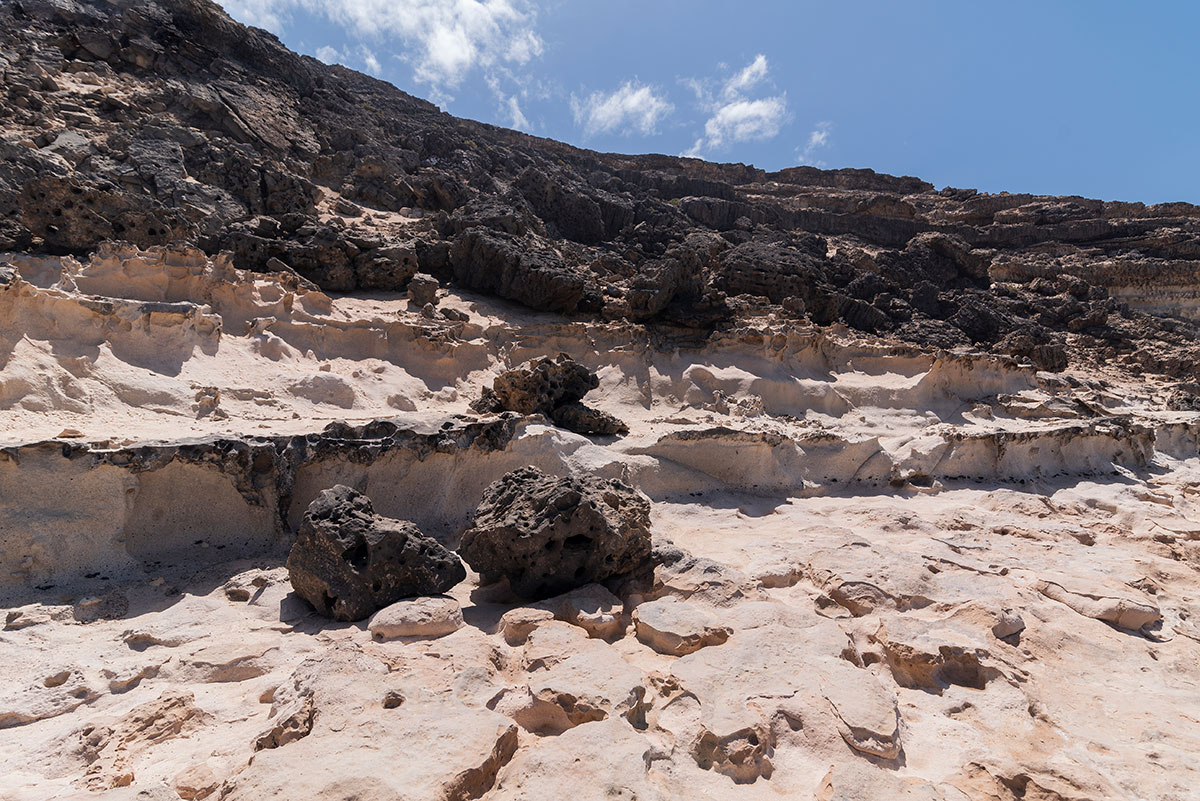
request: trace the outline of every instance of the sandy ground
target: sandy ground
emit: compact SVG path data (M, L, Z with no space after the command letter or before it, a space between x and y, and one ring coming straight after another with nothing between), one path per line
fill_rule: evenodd
M1157 388L1086 375L1049 375L977 354L930 354L765 317L696 348L624 325L571 322L444 290L439 308L466 312L468 320L428 319L399 296L331 298L282 277L252 276L190 251L108 251L92 261L11 259L0 299L0 454L0 590L10 601L1 637L9 676L0 691L0 798L561 799L566 775L578 798L1200 799L1193 755L1200 750L1197 459L1197 416L1163 411ZM448 636L377 641L364 624L330 624L292 594L283 567L288 532L312 494L337 479L369 493L382 513L415 521L450 545L490 479L526 462L551 472L585 472L627 479L653 499L654 536L688 549L699 561L657 573L649 589L614 586L587 603L535 609L473 575L453 591L465 623ZM629 436L590 440L530 418L500 451L322 463L264 513L207 466L116 468L117 457L148 446L314 434L334 421L392 420L405 430L432 431L473 421L468 405L498 372L537 355L567 352L599 373L602 385L586 399L630 424ZM659 653L645 627L659 598L672 598L675 633L724 632L690 654ZM97 467L61 444L108 461Z

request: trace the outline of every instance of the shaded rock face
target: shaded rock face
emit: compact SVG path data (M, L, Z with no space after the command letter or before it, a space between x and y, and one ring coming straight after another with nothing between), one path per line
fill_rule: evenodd
M488 488L468 530L464 533L460 550L465 561L487 581L506 577L515 593L528 598L544 598L636 569L650 556L649 502L642 494L619 481L594 478L550 477L531 466L508 473Z
M426 536L411 522L393 520L376 515L367 497L344 485L339 485L320 493L307 509L298 536L286 563L293 588L322 615L345 621L360 620L404 597L443 593L465 578L465 569L457 556Z
M485 390L483 396L472 405L479 412L511 411L523 414L541 414L550 418L560 427L586 435L611 435L627 432L629 427L612 415L579 402L589 391L599 386L598 376L566 354L559 354L557 358L543 357L532 360L497 377L490 391Z

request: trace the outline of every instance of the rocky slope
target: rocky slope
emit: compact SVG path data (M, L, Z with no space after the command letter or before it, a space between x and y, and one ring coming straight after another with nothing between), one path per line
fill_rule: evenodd
M0 3L0 189L8 212L0 223L0 594L7 679L0 687L0 799L554 799L570 791L582 799L1196 799L1200 562L1200 435L1194 351L1200 209L953 191L866 171L762 170L660 156L601 155L447 116L383 83L291 54L265 32L243 29L206 2L18 2ZM548 599L526 600L473 572L441 596L357 624L328 621L292 592L284 562L310 501L337 484L365 493L375 510L457 549L492 481L529 465L551 476L621 480L648 497L653 558L637 570ZM604 436L572 433L556 407L502 411L517 365L565 352L597 375L587 421L620 419Z
M9 211L0 225L0 249L83 255L109 237L138 245L193 244L210 254L230 250L241 269L293 270L328 291L402 288L417 268L456 284L548 311L641 321L706 331L729 325L757 297L821 324L842 321L855 329L943 347L971 344L1027 358L1052 369L1090 358L1194 380L1195 263L1200 257L1200 208L1183 203L1147 205L934 188L923 181L854 170L795 168L776 172L669 157L600 154L452 117L379 81L291 53L266 32L243 29L206 0L53 2L29 0L0 7L0 62L6 91L0 101L0 195Z

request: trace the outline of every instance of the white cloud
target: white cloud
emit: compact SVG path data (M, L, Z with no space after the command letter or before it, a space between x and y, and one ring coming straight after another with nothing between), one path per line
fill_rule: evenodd
M510 127L518 130L527 131L531 130L531 125L521 109L517 97L514 95L508 97L506 103Z
M818 151L828 146L832 129L832 123L827 121L820 121L811 132L805 145L796 149L797 163L801 165L808 165L818 167L824 167L826 163L814 157Z
M368 73L377 77L382 73L382 67L374 52L365 46L359 47L359 54Z
M703 153L724 147L732 143L771 139L778 135L788 116L786 94L754 98L749 97L750 91L767 79L769 68L767 57L759 53L751 62L720 85L719 99L714 99L711 82L690 80L685 83L695 92L701 108L710 113L704 127L704 132L683 156L701 157Z
M411 65L415 79L430 86L436 95L449 100L445 92L457 88L472 70L502 64L523 65L542 54L543 44L534 27L536 12L532 0L221 0L229 14L242 21L266 27L278 33L288 24L293 11L302 10L323 16L364 42L376 42L391 38L399 39L406 51L399 57ZM363 59L370 71L373 57Z
M293 4L288 0L218 0L228 14L244 24L255 26L277 32L284 26L289 17L287 7Z
M781 96L754 100L736 100L722 106L705 123L705 134L709 148L718 148L729 142L737 142L770 139L777 135L787 112L785 99Z
M382 71L382 66L372 51L363 45L353 51L356 58L351 58L349 52L343 52L331 46L326 45L318 48L315 53L315 57L323 63L332 65L336 64L351 67L360 66L368 73L378 77Z
M576 123L582 127L586 135L617 131L627 135L635 130L645 135L654 134L659 121L671 113L675 107L651 87L632 81L628 81L612 93L594 92L582 100L572 95L571 105Z
M762 54L758 54L752 62L725 83L722 94L725 98L730 100L742 97L747 90L752 88L766 77L768 70L768 63L766 57Z
M485 78L486 83L493 94L497 99L500 114L507 119L509 128L530 132L532 126L520 107L520 102L517 94L509 95L502 89L500 77L494 74L488 74ZM527 96L526 90L520 90L521 96Z

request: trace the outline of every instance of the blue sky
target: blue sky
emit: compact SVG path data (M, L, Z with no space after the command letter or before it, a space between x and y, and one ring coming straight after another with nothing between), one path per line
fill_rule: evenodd
M1063 194L1145 202L1200 201L1200 3L1095 0L986 3L963 0L850 0L830 1L590 0L220 0L234 18L269 29L294 50L376 75L453 113L604 151L685 154L776 169L802 163L825 167L869 167L882 172L919 176L937 185L1003 191Z

